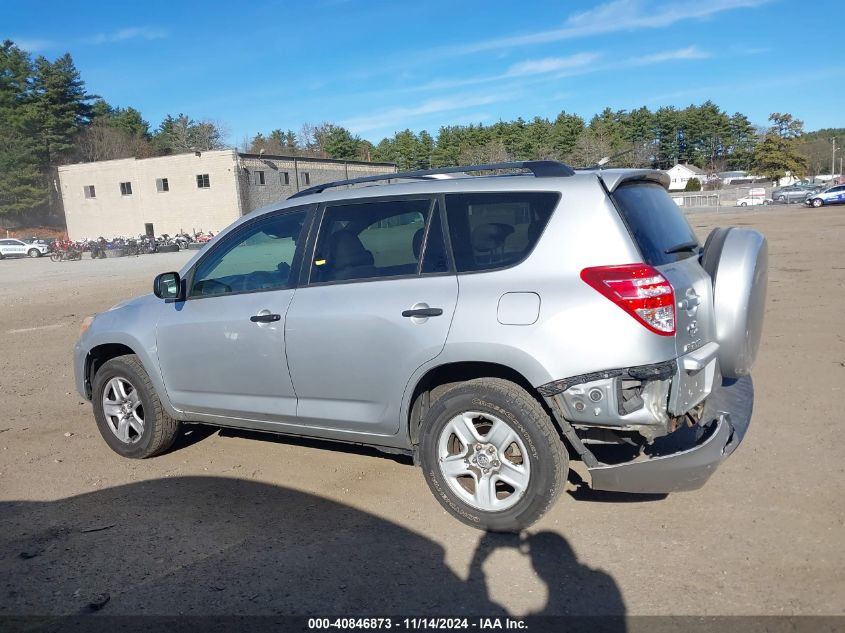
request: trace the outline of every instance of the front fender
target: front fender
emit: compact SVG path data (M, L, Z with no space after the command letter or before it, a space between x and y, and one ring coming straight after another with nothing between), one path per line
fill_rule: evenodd
M176 419L184 419L184 414L173 406L168 397L159 366L155 333L158 301L134 301L97 315L91 325L74 346L74 370L77 389L83 397L88 398L86 385L89 356L94 349L103 345L121 345L130 349L140 360L152 383L165 411Z

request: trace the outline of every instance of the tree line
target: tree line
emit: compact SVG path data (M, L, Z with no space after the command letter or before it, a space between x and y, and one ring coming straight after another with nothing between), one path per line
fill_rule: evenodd
M609 155L613 166L668 168L679 162L689 162L708 171L744 170L775 178L787 171L799 176L830 172L830 139L845 147L845 129L829 129L805 134L802 122L787 113L772 113L767 126L755 126L744 113L729 114L710 100L699 105L623 110L606 109L587 120L565 110L553 118L535 117L530 120L501 121L488 125L447 125L434 132L401 130L375 144L334 123L303 124L298 130L279 128L244 139L238 148L245 152L393 162L401 170L518 160L541 159L563 160L576 166L588 166ZM0 214L24 214L58 207L56 166L66 163L153 156L228 148L224 126L211 120L196 120L185 114L167 115L154 130L135 107L118 107L89 92L69 53L51 61L42 56L34 57L7 39L0 47Z

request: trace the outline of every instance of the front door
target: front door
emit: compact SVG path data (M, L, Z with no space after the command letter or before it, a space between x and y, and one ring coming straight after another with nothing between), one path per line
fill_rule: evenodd
M297 290L287 315L286 334L288 360L298 398L297 418L302 425L376 435L395 435L399 429L401 400L413 371L442 352L458 297L457 277L450 272L437 205L428 199L394 199L328 206L324 212L311 265L309 284Z
M206 415L269 421L286 421L296 413L296 398L285 358L285 316L295 291L294 274L297 251L307 212L301 208L262 217L241 227L212 249L186 277L188 299L167 305L157 325L157 346L161 370L170 400L177 409Z

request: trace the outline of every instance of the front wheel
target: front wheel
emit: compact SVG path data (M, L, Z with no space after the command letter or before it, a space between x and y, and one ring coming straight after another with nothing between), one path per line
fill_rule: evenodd
M30 249L28 252L28 256L31 258L35 258L40 257L41 253L36 249Z
M822 207L824 203L822 199L818 198L816 198L812 200L812 205L815 209L816 208Z
M125 457L140 459L154 456L167 450L176 438L179 423L166 413L147 373L136 355L124 355L107 361L97 372L93 384L93 402L95 419L101 435L112 450Z
M568 455L550 418L538 401L516 384L501 379L483 378L469 381L449 391L433 404L423 422L420 449L420 458L425 478L432 492L444 508L457 519L477 529L501 532L516 532L533 524L552 506L563 488L568 470Z

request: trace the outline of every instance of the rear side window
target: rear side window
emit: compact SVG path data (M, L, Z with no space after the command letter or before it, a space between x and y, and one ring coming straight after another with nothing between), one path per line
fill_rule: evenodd
M698 254L698 241L692 229L680 209L660 185L648 183L633 183L620 186L613 194L613 198L620 213L647 264L657 266L674 262ZM674 252L670 252L684 246L689 246Z
M432 210L432 201L428 199L365 202L327 207L324 213L311 272L311 282L327 282L414 275L418 273L426 225ZM435 248L429 243L429 250Z
M506 192L494 193L449 194L445 197L450 236L457 272L467 272L497 269L517 264L527 256L536 244L560 197L559 193L545 192Z

